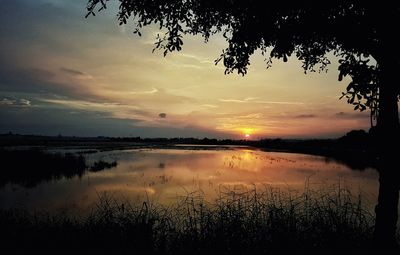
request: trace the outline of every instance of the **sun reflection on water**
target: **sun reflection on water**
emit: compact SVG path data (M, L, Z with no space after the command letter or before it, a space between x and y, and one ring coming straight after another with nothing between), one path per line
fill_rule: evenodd
M8 185L0 190L1 207L8 207L18 203L28 207L63 207L70 201L81 207L88 207L98 200L98 194L105 192L110 192L115 196L121 196L129 200L142 201L149 199L166 204L172 203L182 196L195 192L200 192L207 200L211 201L216 198L221 190L259 188L270 186L286 189L304 189L305 180L309 179L312 186L327 187L340 181L357 192L361 189L375 199L378 185L377 173L370 168L363 172L350 170L347 166L331 161L327 161L322 157L299 154L270 152L265 152L249 148L195 150L191 149L166 149L138 150L111 152L118 162L117 167L108 171L88 173L80 178L44 183L33 189L25 189ZM90 157L99 157L94 154Z

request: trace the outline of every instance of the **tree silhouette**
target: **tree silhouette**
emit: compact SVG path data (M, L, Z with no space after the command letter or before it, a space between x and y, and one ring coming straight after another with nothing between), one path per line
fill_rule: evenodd
M333 55L339 58L339 81L345 76L350 76L351 81L343 95L355 110L371 109L371 120L376 119L377 124L375 129L380 153L380 191L379 200L376 210L376 226L375 233L377 240L386 244L395 243L399 184L399 173L394 167L395 152L391 149L398 145L399 137L398 101L400 89L397 82L397 71L400 67L398 46L400 41L394 30L400 23L400 3L396 2L381 4L371 1L351 0L313 1L278 1L270 2L259 0L141 0L120 0L118 18L121 25L127 22L133 16L136 26L134 33L141 35L141 28L151 24L158 24L161 31L165 31L164 35L156 38L155 49L163 50L165 55L170 52L182 50L184 34L202 35L206 41L214 34L221 33L229 44L215 63L222 62L226 68L225 74L235 72L246 75L250 56L258 49L266 58L267 67L271 65L273 59L282 59L286 62L288 58L293 55L302 62L302 67L305 72L325 71L330 62L328 56ZM88 16L106 8L107 0L88 0Z

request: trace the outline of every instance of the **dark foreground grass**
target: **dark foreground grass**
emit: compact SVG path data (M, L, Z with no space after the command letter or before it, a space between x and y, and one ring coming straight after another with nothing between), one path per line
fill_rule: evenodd
M0 219L2 248L18 254L49 254L73 254L77 253L90 254L286 254L290 253L301 254L359 254L368 253L373 229L373 217L363 206L359 197L353 197L349 191L339 188L316 192L308 190L303 193L283 192L273 188L266 188L261 191L257 189L244 192L221 192L220 198L212 203L207 203L201 194L193 193L181 199L177 204L167 207L147 202L140 204L132 204L123 202L105 194L100 196L98 204L89 215L78 218L66 213L31 213L24 210L0 210Z

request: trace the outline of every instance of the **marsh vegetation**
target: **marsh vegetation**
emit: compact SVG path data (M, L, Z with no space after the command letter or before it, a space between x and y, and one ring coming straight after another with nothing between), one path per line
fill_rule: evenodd
M0 211L1 236L6 249L17 253L30 252L68 254L78 251L84 253L88 252L96 254L204 254L285 254L292 252L303 254L333 254L354 252L359 253L368 251L373 229L374 217L364 206L360 196L355 196L345 189L335 186L322 190L311 190L307 188L302 192L285 191L267 186L262 189L253 189L234 192L220 193L219 199L208 203L202 194L198 192L188 194L172 206L166 206L148 201L134 204L118 199L107 193L99 194L98 201L90 214L84 217L75 217L67 211L50 214L13 209Z

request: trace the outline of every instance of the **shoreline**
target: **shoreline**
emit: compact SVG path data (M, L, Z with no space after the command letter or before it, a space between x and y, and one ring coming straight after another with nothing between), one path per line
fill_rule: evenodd
M377 160L377 156L373 149L369 141L347 142L340 139L322 139L300 140L268 139L256 141L248 140L225 140L185 138L165 139L113 138L87 138L65 137L28 136L14 135L0 135L0 148L3 150L28 150L63 151L82 154L118 150L149 149L216 150L225 150L235 148L247 148L256 149L268 152L298 153L326 157L345 164L352 168L360 170L364 170L368 168L376 168Z

